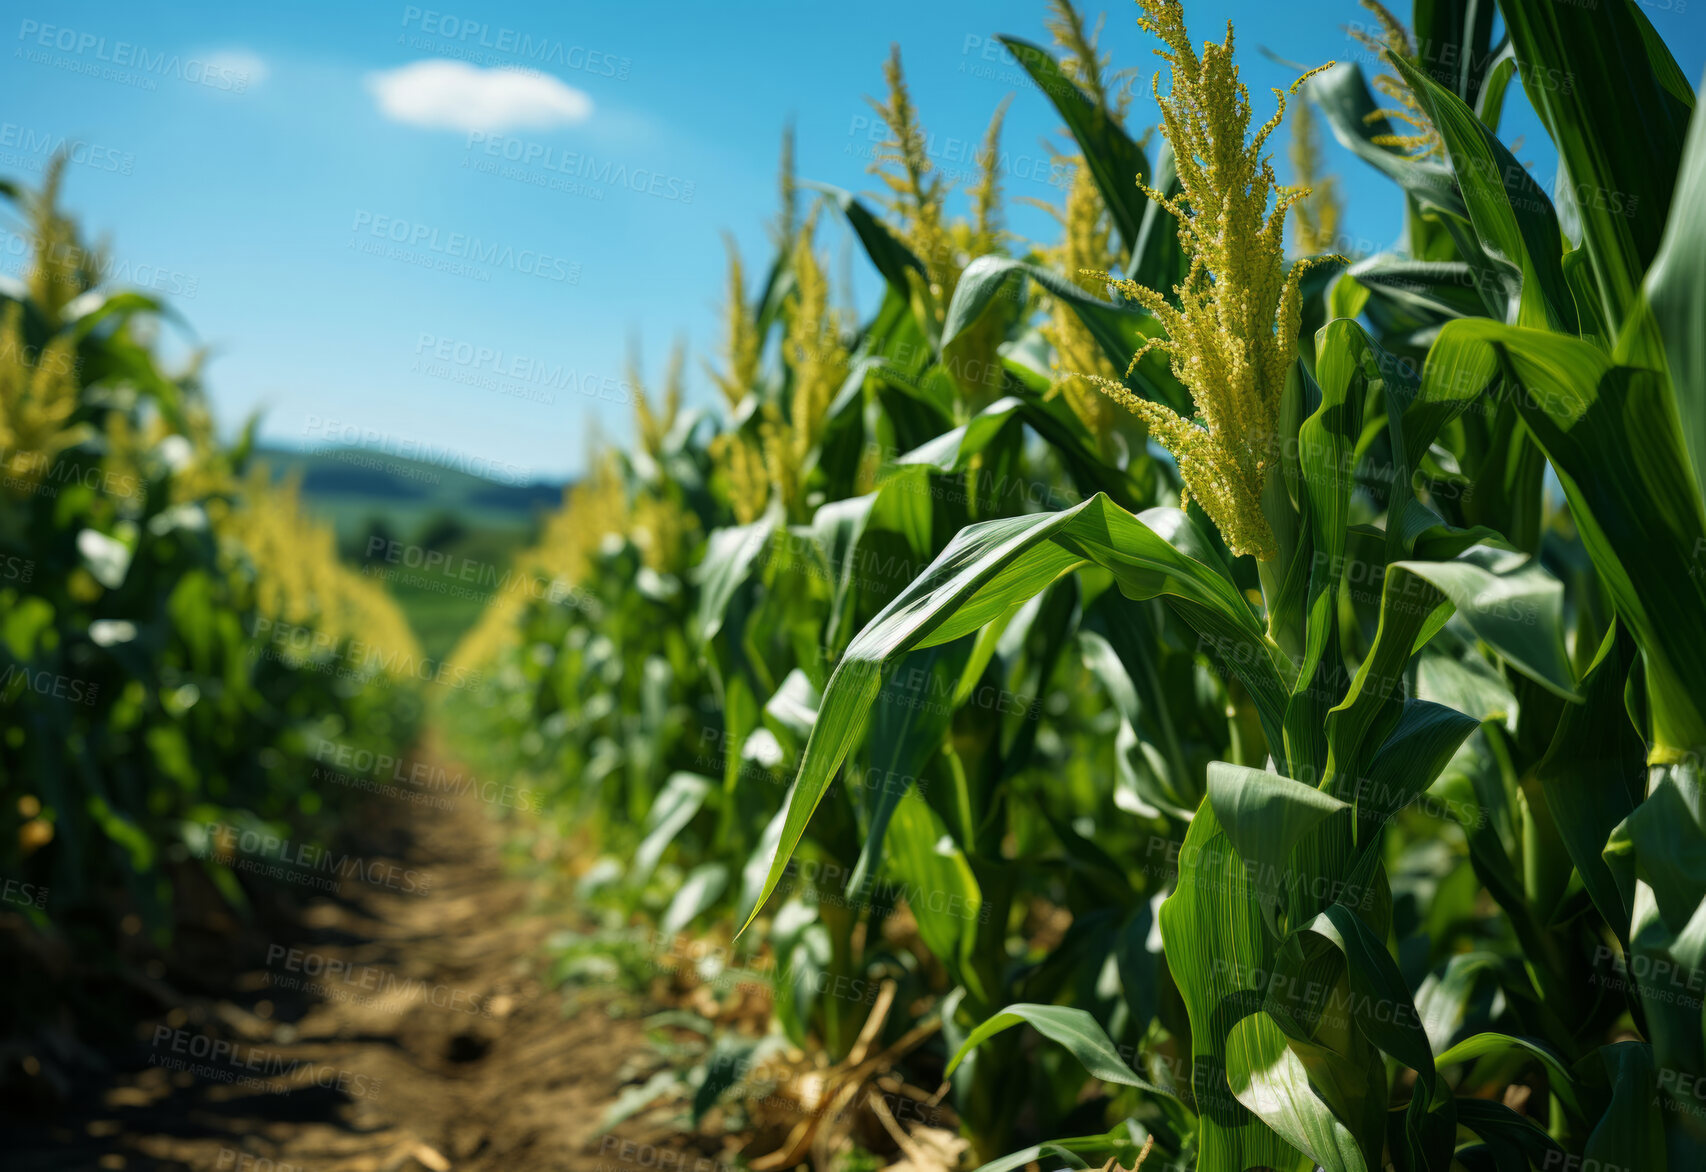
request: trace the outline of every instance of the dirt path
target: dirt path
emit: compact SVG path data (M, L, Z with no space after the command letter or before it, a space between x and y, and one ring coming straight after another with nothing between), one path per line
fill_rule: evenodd
M119 1058L120 1073L43 1127L9 1128L7 1166L14 1169L160 1168L260 1172L343 1172L568 1169L640 1172L659 1166L661 1151L597 1136L600 1119L645 1048L642 1027L633 1019L614 1019L595 1006L565 1018L560 997L541 982L541 941L568 920L532 909L527 884L503 873L499 828L488 810L469 797L445 810L376 797L359 813L365 878L343 878L336 893L303 892L293 930L229 943L244 959L224 995L186 998L161 981L155 1001L174 1007L138 1025L136 1050ZM692 1168L700 1153L663 1157L664 1168Z

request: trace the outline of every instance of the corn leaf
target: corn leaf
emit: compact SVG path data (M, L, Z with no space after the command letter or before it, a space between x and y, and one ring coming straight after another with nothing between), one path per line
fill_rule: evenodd
M1621 328L1645 273L1656 254L1669 210L1693 102L1684 77L1634 0L1605 0L1591 8L1542 0L1499 0L1529 99L1558 149L1562 195L1571 201L1582 226L1582 241L1591 261L1604 316L1614 333Z
M1270 735L1277 744L1284 686L1259 622L1194 524L1177 509L1153 509L1135 518L1100 494L1067 511L984 522L960 531L924 574L855 637L832 677L803 762L781 845L764 895L768 896L839 766L863 734L887 662L908 650L948 642L1003 617L1062 575L1091 561L1112 571L1123 593L1136 599L1164 596L1200 631L1212 639L1253 694ZM759 909L754 906L745 920L748 925Z

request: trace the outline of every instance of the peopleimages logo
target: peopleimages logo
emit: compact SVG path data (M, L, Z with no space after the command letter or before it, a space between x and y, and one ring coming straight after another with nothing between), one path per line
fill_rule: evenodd
M28 665L11 664L0 673L0 702L10 703L27 691L42 697L88 706L96 705L99 694L99 685L91 682L51 671L45 668L32 672Z
M180 54L153 50L135 43L77 29L25 19L21 21L17 39L25 44L17 55L31 61L153 90L159 87L156 78L161 77L232 93L244 93L252 80L246 71Z
M0 901L18 906L42 909L46 907L50 888L8 878L0 886Z
M357 210L352 227L358 238L365 236L383 243L379 248L357 244L359 250L404 260L421 259L421 255L496 269L505 269L543 280L574 284L579 282L581 265L537 249L484 240L479 237L389 215ZM385 246L395 246L400 252L393 252ZM456 271L452 265L445 271Z
M314 760L324 766L333 766L371 780L414 788L424 792L456 798L472 797L484 803L517 810L542 812L545 808L544 795L531 789L490 781L422 761L375 752L328 740L318 743L313 752Z
M399 42L413 48L433 51L470 61L486 61L498 56L520 59L538 67L553 67L621 81L629 79L631 58L568 43L558 38L533 34L438 10L409 6L403 9L402 27L422 35L399 35Z
M336 890L337 880L350 879L410 894L424 894L431 890L431 878L427 874L380 859L371 859L339 853L316 844L292 841L288 838L255 829L216 822L200 824L198 858L214 858L242 870L290 881L307 881L326 890Z
M333 955L276 944L269 945L267 956L270 988L305 991L341 1001L367 1005L386 1000L424 1003L440 1009L484 1017L495 1017L490 997L445 984L434 984L417 978L403 977L380 965L355 965Z
M554 405L554 390L564 390L608 402L624 404L633 402L633 385L615 377L590 371L578 371L564 364L531 357L499 348L422 331L417 338L412 372Z
M528 169L598 185L620 187L634 193L682 203L692 203L697 182L643 167L630 168L626 163L607 158L600 160L593 156L511 136L474 131L469 134L466 145L470 156L463 165L507 177L529 180ZM523 170L510 173L494 167L499 161L516 165Z
M155 1026L150 1064L189 1073L204 1080L232 1084L276 1094L281 1092L271 1082L280 1080L310 1084L321 1089L337 1091L352 1098L375 1098L382 1084L380 1079L288 1056L260 1047L216 1038L209 1035L162 1024Z
M482 675L461 665L414 655L356 638L336 638L321 628L260 617L254 619L252 655L288 660L294 656L300 666L317 662L322 670L334 671L342 678L365 681L384 677L413 679L455 688L478 686Z
M193 299L199 291L199 277L167 265L116 257L104 249L87 247L70 240L37 241L30 235L0 230L0 260L8 269L21 270L28 263L47 264L42 271L59 284L69 286L83 274L95 275L99 283L131 286L181 299ZM72 293L81 292L81 286L72 286Z
M49 131L35 129L11 122L0 122L0 160L12 166L23 166L39 170L41 161L62 154L72 165L125 175L133 174L135 154Z
M531 479L531 470L515 463L467 453L447 445L437 445L417 437L400 435L336 418L328 419L315 414L307 414L303 434L316 440L325 447L355 448L394 458L427 464L512 485L525 484Z

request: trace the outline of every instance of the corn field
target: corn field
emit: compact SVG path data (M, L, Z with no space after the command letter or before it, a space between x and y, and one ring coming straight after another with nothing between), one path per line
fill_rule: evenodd
M997 108L957 218L895 50L884 68L877 200L797 179L785 139L774 255L758 268L731 250L716 411L684 409L680 371L635 399L637 446L605 453L528 558L577 585L569 601L503 600L463 644L495 685L457 715L492 763L550 791L535 849L570 859L601 925L553 942L565 984L665 983L723 1029L621 1107L673 1102L689 1127L717 1112L758 1132L751 1167L840 1166L870 1147L849 1111L912 1167L1287 1169L1685 1169L1706 1166L1702 747L1706 745L1706 500L1706 142L1692 89L1638 5L1504 1L1491 5L1418 2L1407 22L1370 2L1369 63L1312 63L1268 106L1240 84L1233 33L1202 42L1177 0L1140 0L1137 18L1158 52L1156 133L1133 130L1133 76L1097 47L1097 25L1062 0L1047 14L1048 43L1002 37L1064 123L1074 158L1056 245L1030 246L1003 229ZM1404 231L1391 252L1338 256L1336 184L1318 171L1323 132L1389 179ZM1570 181L1548 194L1497 133L1513 79L1521 81ZM885 283L868 316L831 298L820 234L839 220ZM907 1130L895 1102L951 1109L952 1126ZM1270 161L1288 143L1289 183Z
M7 914L90 970L174 940L192 898L244 913L274 860L241 844L336 832L356 800L316 771L326 752L396 754L431 726L479 771L531 796L502 815L511 866L551 875L578 923L538 942L563 1017L643 1015L664 1053L600 1108L599 1136L643 1120L719 1152L718 1169L1185 1172L1689 1172L1706 1167L1706 141L1696 89L1637 0L1418 0L1407 14L1361 0L1357 61L1297 63L1291 86L1253 97L1239 76L1255 47L1169 0L1142 0L1103 19L1137 22L1155 60L1114 61L1095 14L1051 0L1032 33L999 37L1060 123L1055 241L1021 239L1000 181L1006 101L994 107L969 180L944 175L907 82L903 30L868 99L886 134L862 195L797 174L793 130L784 130L768 256L728 251L720 351L702 358L712 401L694 406L684 346L653 376L633 357L633 444L601 447L450 659L477 687L425 688L416 636L386 589L340 561L332 530L240 440L218 439L198 363L169 370L160 341L175 315L159 298L100 284L98 253L58 204L63 159L34 187L3 187L35 250L23 279L0 278L0 775ZM1348 248L1341 185L1322 163L1327 134L1379 177L1403 227L1387 251ZM1500 132L1507 106L1525 98L1557 153L1559 182L1548 191ZM880 280L880 303L861 309L832 277L832 242L845 236ZM11 1039L63 991L36 975L2 1010Z
M177 908L195 892L245 907L245 875L260 868L231 849L241 832L273 833L289 819L331 819L339 795L312 783L316 746L329 738L382 747L413 736L422 705L409 674L415 639L386 592L336 561L330 531L306 516L291 484L276 484L251 458L249 436L232 447L217 440L197 369L166 370L156 350L171 311L150 295L97 286L100 256L56 204L64 165L60 159L37 191L8 184L3 193L27 226L34 252L24 280L0 284L0 720L0 785L9 830L0 852L9 903L96 969L116 963L133 941L170 942ZM3 1012L9 1038L57 1000L53 987L37 988L21 964Z

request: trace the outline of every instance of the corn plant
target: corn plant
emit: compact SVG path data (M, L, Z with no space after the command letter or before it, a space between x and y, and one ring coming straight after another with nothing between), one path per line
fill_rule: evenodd
M974 1154L991 1168L1149 1159L1204 1169L1549 1168L1577 1159L1630 1168L1696 1167L1704 1134L1689 1091L1706 1068L1699 997L1675 996L1699 974L1701 670L1688 650L1702 607L1701 286L1706 153L1691 91L1639 7L1417 4L1412 29L1371 0L1378 71L1327 62L1299 74L1262 122L1239 78L1233 39L1194 43L1178 2L1140 0L1140 26L1159 43L1157 139L1128 134L1129 96L1079 12L1054 4L1053 48L1002 38L1064 121L1075 151L1057 247L1023 250L1000 232L993 175L951 222L895 54L887 67L885 205L784 177L776 259L755 298L732 265L727 350L716 371L727 419L676 482L702 536L676 577L699 659L667 678L717 749L650 786L630 876L648 884L673 859L665 926L735 924L776 957L775 1014L786 1037L841 1058L863 1026L864 1006L816 995L822 977L896 980L927 1020L885 1022L885 1038L940 1032L912 1061L945 1074ZM1268 157L1289 101L1304 101L1350 152L1394 181L1406 212L1400 247L1370 256L1338 256L1327 195L1282 185ZM885 283L874 315L833 325L811 240L822 216L841 217ZM1551 135L1569 181L1549 197L1497 133L1515 77ZM583 613L510 654L542 661L594 644L631 674L655 634L625 633ZM1059 909L1071 927L1039 947L1038 909ZM1294 157L1314 171L1307 126ZM703 1082L699 1110L730 1084ZM1036 698L1009 711L989 695Z
M100 261L57 202L64 161L57 159L40 191L5 187L33 248L23 280L0 283L0 641L0 785L7 827L0 865L10 880L42 894L25 930L69 942L79 955L122 966L119 922L134 920L141 947L165 945L187 893L208 886L240 908L247 901L238 874L197 838L208 821L254 827L309 819L338 805L311 777L314 747L326 738L389 752L412 736L419 700L405 681L414 638L382 590L336 563L330 531L308 520L294 494L251 465L249 433L234 447L217 441L197 366L169 374L154 353L154 336L170 310L143 293L100 286ZM45 999L78 995L50 980ZM27 965L19 979L49 980Z

